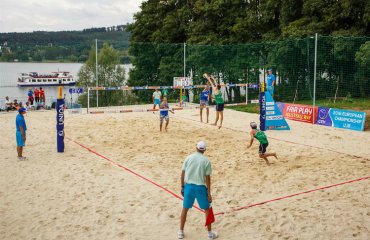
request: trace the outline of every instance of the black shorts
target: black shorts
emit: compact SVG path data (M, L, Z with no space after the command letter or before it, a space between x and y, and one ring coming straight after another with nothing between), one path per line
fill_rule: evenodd
M223 103L221 104L216 104L216 111L223 111L224 109L224 104Z
M260 154L264 154L265 153L268 146L268 143L264 144L260 144L259 148L259 152Z

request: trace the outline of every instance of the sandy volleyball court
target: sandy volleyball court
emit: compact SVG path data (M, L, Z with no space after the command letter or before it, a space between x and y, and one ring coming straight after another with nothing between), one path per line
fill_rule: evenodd
M200 124L198 111L176 111L175 115L170 115L169 133L159 133L159 113L142 113L83 115L66 115L65 130L68 138L75 140L120 165L136 172L169 190L179 195L181 166L186 156L194 151L196 142L203 139L209 144L206 153L213 165L212 186L214 212L227 212L217 216L213 227L220 235L219 239L370 239L370 183L369 179L301 195L238 211L229 212L233 209L267 200L363 177L370 176L370 133L336 129L289 121L292 131L267 131L270 142L269 151L277 151L280 160L271 159L272 165L267 167L258 157L258 146L256 142L250 150L246 149L250 120L258 121L258 115L225 110L224 128L218 130L210 125ZM0 140L0 239L176 239L182 202L177 198L162 189L111 163L66 138L66 153L56 154L55 112L29 112L26 117L28 129L25 153L27 161L17 162L15 146L15 113L0 115L2 132ZM205 239L204 216L197 209L191 209L185 228L186 239ZM212 108L210 120L214 120L214 112Z

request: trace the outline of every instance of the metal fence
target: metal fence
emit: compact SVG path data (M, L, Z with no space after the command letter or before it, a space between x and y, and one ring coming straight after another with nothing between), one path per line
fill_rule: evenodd
M130 72L128 84L134 86L172 85L173 77L192 77L194 84L205 84L205 79L201 76L206 72L214 75L223 83L242 83L259 84L266 81L267 75L267 69L271 68L273 73L276 77L276 81L274 98L278 101L291 102L308 101L308 102L322 99L333 100L348 98L370 98L370 70L368 66L370 53L370 37L342 37L322 36L318 35L301 39L292 39L281 41L231 45L168 44L140 43L130 43L130 53L134 67ZM258 91L250 93L250 99L257 98ZM240 93L233 92L233 96L239 97Z

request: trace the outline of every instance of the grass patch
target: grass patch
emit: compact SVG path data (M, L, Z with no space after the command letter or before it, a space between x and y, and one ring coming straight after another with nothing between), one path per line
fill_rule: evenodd
M254 113L258 113L259 115L259 104L247 104L249 105L235 106L230 106L225 108L230 109L243 112Z

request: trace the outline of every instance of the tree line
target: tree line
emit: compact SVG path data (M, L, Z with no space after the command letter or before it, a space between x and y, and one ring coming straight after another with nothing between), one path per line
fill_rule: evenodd
M365 56L369 56L370 38L370 0L330 0L326 1L316 0L254 0L218 1L200 0L178 1L148 0L142 3L141 10L134 17L135 21L126 28L131 32L129 53L134 66L129 75L128 85L172 85L173 76L183 76L183 57L185 48L186 62L186 76L192 74L196 83L202 83L202 73L207 72L214 74L225 82L258 82L262 72L271 67L279 76L280 83L275 96L281 100L306 99L312 98L315 33L319 33L318 48L318 93L320 97L337 96L352 96L359 97L370 96L370 81L366 76L370 73L366 65L368 61Z
M60 31L56 32L40 31L20 33L0 33L0 44L1 48L0 55L0 61L12 61L16 60L24 62L33 61L33 62L50 61L79 62L84 62L87 60L89 51L92 46L97 38L99 41L99 47L102 47L103 42L108 42L117 49L121 51L121 63L124 63L128 61L127 53L129 34L126 30L126 25L119 25L117 26L85 29L81 31Z

